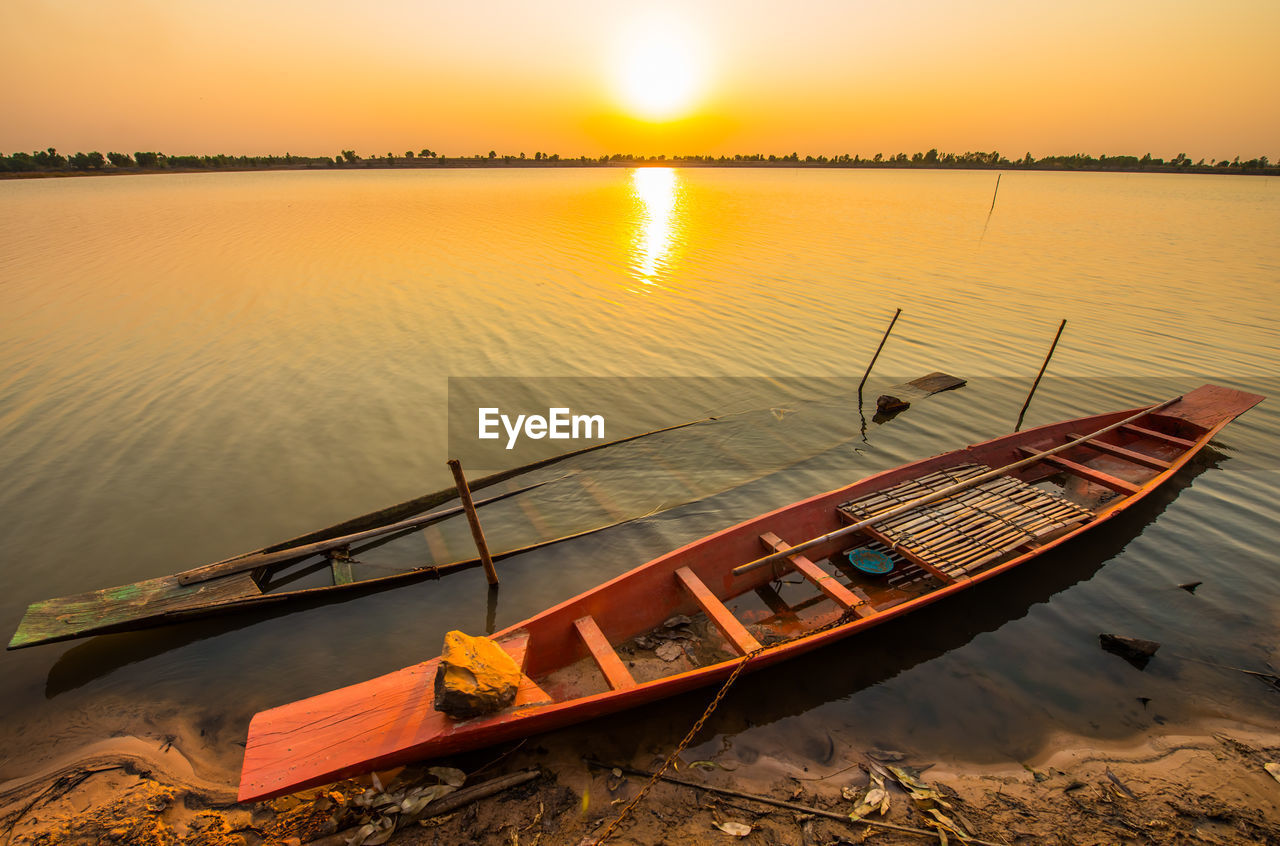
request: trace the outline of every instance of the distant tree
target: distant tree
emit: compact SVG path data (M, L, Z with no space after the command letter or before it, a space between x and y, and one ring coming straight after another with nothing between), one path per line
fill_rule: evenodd
M110 152L106 155L108 160L114 167L132 167L134 164L133 158L126 154L115 152Z
M23 152L18 152L9 157L8 170L14 172L25 172L35 170L35 161L33 155Z
M353 163L360 160L361 157L356 154L353 150L345 150L341 151L342 158L349 163Z
M883 159L883 153L876 153L873 160L876 163L882 163Z
M422 158L434 158L436 155L436 153L427 148L423 148L419 154Z
M413 151L406 151L405 156L406 159L414 159L415 155Z
M87 154L82 152L77 152L71 157L70 162L72 167L79 170L100 169L105 165L106 161L104 156L99 152L95 151Z
M139 152L133 154L138 167L143 168L157 168L161 166L161 154L154 152Z
M492 159L496 158L496 154L497 155L495 150L490 150L488 154L488 159Z
M33 155L34 162L41 167L52 168L62 168L68 163L65 157L57 153L56 148L50 147L45 151L36 151Z

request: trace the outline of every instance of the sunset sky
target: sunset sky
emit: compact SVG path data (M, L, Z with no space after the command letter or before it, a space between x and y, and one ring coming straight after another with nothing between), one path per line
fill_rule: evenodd
M332 0L7 0L0 36L0 152L41 149L328 155L350 148L367 155L428 148L451 156L544 151L569 156L610 152L860 154L997 149L1009 157L1081 152L1280 159L1280 3L1275 0L1105 0L1062 3L689 0L683 3L593 0L336 2Z

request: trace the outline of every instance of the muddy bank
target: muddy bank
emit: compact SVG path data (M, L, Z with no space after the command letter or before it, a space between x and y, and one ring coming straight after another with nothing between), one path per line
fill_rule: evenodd
M784 753L745 761L729 746L702 761L687 753L669 776L790 804L789 809L659 781L608 841L621 844L726 843L739 840L759 844L936 843L939 820L945 819L952 843L960 832L991 843L1099 844L1112 843L1262 844L1280 842L1280 782L1263 765L1280 761L1280 730L1256 725L1221 722L1152 733L1120 744L1069 736L1054 737L1033 759L985 766L933 759L919 752L846 748L822 768ZM586 757L638 771L657 768L663 750L621 749L615 739L578 728L456 761L460 770L413 768L382 774L377 785L365 778L263 803L235 803L235 771L181 751L183 743L118 737L0 786L0 834L11 844L100 843L253 846L269 843L345 843L367 823L389 825L393 798L423 818L400 825L389 843L578 844L600 837L645 780L587 764ZM471 800L469 792L500 777L532 770L538 775L522 783L502 782L495 794ZM851 823L840 819L861 807L869 821L897 827ZM465 803L433 816L451 797Z

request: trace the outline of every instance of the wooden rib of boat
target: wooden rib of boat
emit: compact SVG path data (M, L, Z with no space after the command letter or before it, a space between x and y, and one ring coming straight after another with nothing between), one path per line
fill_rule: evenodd
M259 713L250 724L239 792L242 801L273 797L374 769L467 751L618 711L724 680L747 653L755 653L746 669L757 670L910 612L1016 567L1119 514L1174 475L1226 424L1264 399L1259 395L1206 385L1163 404L1046 425L908 464L757 517L679 548L493 636L523 669L523 682L513 706L491 715L458 722L432 707L437 658L377 678ZM668 664L649 649L672 615L690 615L699 641L682 643L682 655ZM868 576L846 563L846 553L863 548L877 551L896 565L887 576ZM791 571L803 577L811 595L798 601L785 602L769 583Z

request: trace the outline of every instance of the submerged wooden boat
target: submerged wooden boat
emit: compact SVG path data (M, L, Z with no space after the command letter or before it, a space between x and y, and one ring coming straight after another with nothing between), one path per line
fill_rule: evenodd
M360 571L352 556L462 512L462 507L439 508L459 496L455 487L436 491L264 548L179 573L31 603L7 647L11 650L105 633L128 631L222 613L377 590L409 582L433 578L481 565L478 558L424 565L371 577ZM578 455L707 421L697 420L586 447L473 480L468 485L475 492ZM610 527L600 526L493 554L495 561ZM537 488L545 481L508 489L474 503L479 507ZM332 583L306 588L289 588L295 581L321 571L329 572Z
M750 654L749 670L760 669L887 621L1008 571L1118 515L1173 476L1226 424L1264 399L1259 395L1208 385L1160 405L1087 417L1032 429L908 464L757 517L677 549L492 636L523 667L522 683L514 705L495 714L458 722L433 707L433 686L438 659L257 714L250 724L239 792L240 801L268 798L378 768L461 752L598 717L723 680ZM809 595L786 601L770 583L791 571L802 575ZM674 660L665 660L652 649L674 626L683 638ZM887 559L893 569L887 575L871 575L855 566L862 558Z
M416 530L461 512L460 507L430 511L457 494L455 489L447 489L359 517L307 535L208 565L139 582L35 602L28 607L7 648L11 650L99 634L140 629L230 611L378 589L395 584L439 577L457 570L479 566L479 558L438 565L425 565L371 578L357 578L353 570L352 545L365 541L367 549L405 532ZM298 589L287 589L288 583L320 570L330 571L332 584ZM558 538L492 556L497 560L568 538ZM480 506L538 486L532 484L475 503Z

